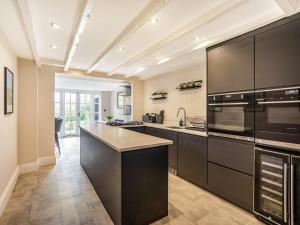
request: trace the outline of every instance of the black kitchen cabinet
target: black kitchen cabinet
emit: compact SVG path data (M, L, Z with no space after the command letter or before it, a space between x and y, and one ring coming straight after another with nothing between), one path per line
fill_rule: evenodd
M194 135L186 134L182 133L178 133L178 176L179 176L201 187L205 187L207 182L207 138Z
M207 56L208 90L208 94L217 93L239 91L246 90L250 90L254 88L254 37L249 37L242 40L233 40L226 44L220 47L207 50Z
M255 87L260 89L264 88L279 87L300 85L300 77L299 73L300 69L300 20L296 20L274 28L260 34L256 35L255 40Z
M149 127L145 127L145 133L150 135L166 139L173 141L173 145L169 145L169 168L173 169L177 171L177 132L163 129Z
M233 203L250 212L252 212L253 206L253 177L219 165L212 163L208 162L208 189L213 193Z
M135 127L126 127L124 128L130 130L135 131L141 133L145 133L145 126L139 126Z
M239 141L229 141L225 139L209 137L208 140L208 161L212 162L219 165L245 173L249 175L253 176L254 166L254 143L249 144L245 142Z
M208 189L212 192L237 205L249 211L251 211L253 207L253 190L254 156L254 144L242 141L228 139L216 137L208 137Z

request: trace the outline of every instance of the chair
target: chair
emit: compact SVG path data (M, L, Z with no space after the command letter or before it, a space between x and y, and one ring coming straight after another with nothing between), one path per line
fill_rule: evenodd
M59 152L59 156L61 152L60 151L60 146L59 142L58 133L60 132L63 120L64 119L56 118L55 119L55 142Z

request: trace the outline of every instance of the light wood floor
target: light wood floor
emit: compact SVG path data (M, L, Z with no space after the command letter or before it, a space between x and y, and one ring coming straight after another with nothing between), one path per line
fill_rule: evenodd
M62 149L62 155L59 157L55 166L42 167L38 172L31 173L20 176L2 217L0 219L0 225L90 225L112 225L110 218L104 208L79 163L79 138L66 138L61 141ZM169 175L169 216L154 223L153 225L254 225L258 225L262 224L249 214L197 187L175 176Z

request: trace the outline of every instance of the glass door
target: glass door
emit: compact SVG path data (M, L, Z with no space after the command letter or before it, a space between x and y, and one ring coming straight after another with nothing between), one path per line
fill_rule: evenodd
M80 93L80 101L79 105L80 110L79 117L80 125L83 125L89 123L91 120L91 94L88 94Z
M64 135L77 135L78 133L78 106L77 93L75 92L65 92L64 95Z
M294 225L300 224L300 157L292 156L291 169L291 223L289 224Z
M288 168L290 156L286 154L276 152L264 148L260 148L256 147L255 150L255 175L254 212L265 219L276 223L284 225L288 224Z

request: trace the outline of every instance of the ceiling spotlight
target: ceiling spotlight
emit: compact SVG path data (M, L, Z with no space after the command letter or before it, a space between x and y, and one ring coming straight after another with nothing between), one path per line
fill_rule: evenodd
M58 48L57 47L56 45L52 44L49 45L49 46L54 49Z
M60 27L61 26L57 24L53 22L50 24L52 28L59 29Z
M158 18L154 17L153 17L149 19L149 22L154 25L155 24L159 23L158 22Z
M200 37L198 36L197 35L194 39L194 41L199 41Z
M160 64L164 63L170 60L170 58L164 58L162 59L157 63Z
M122 46L120 46L119 49L120 51L124 51L126 49Z

